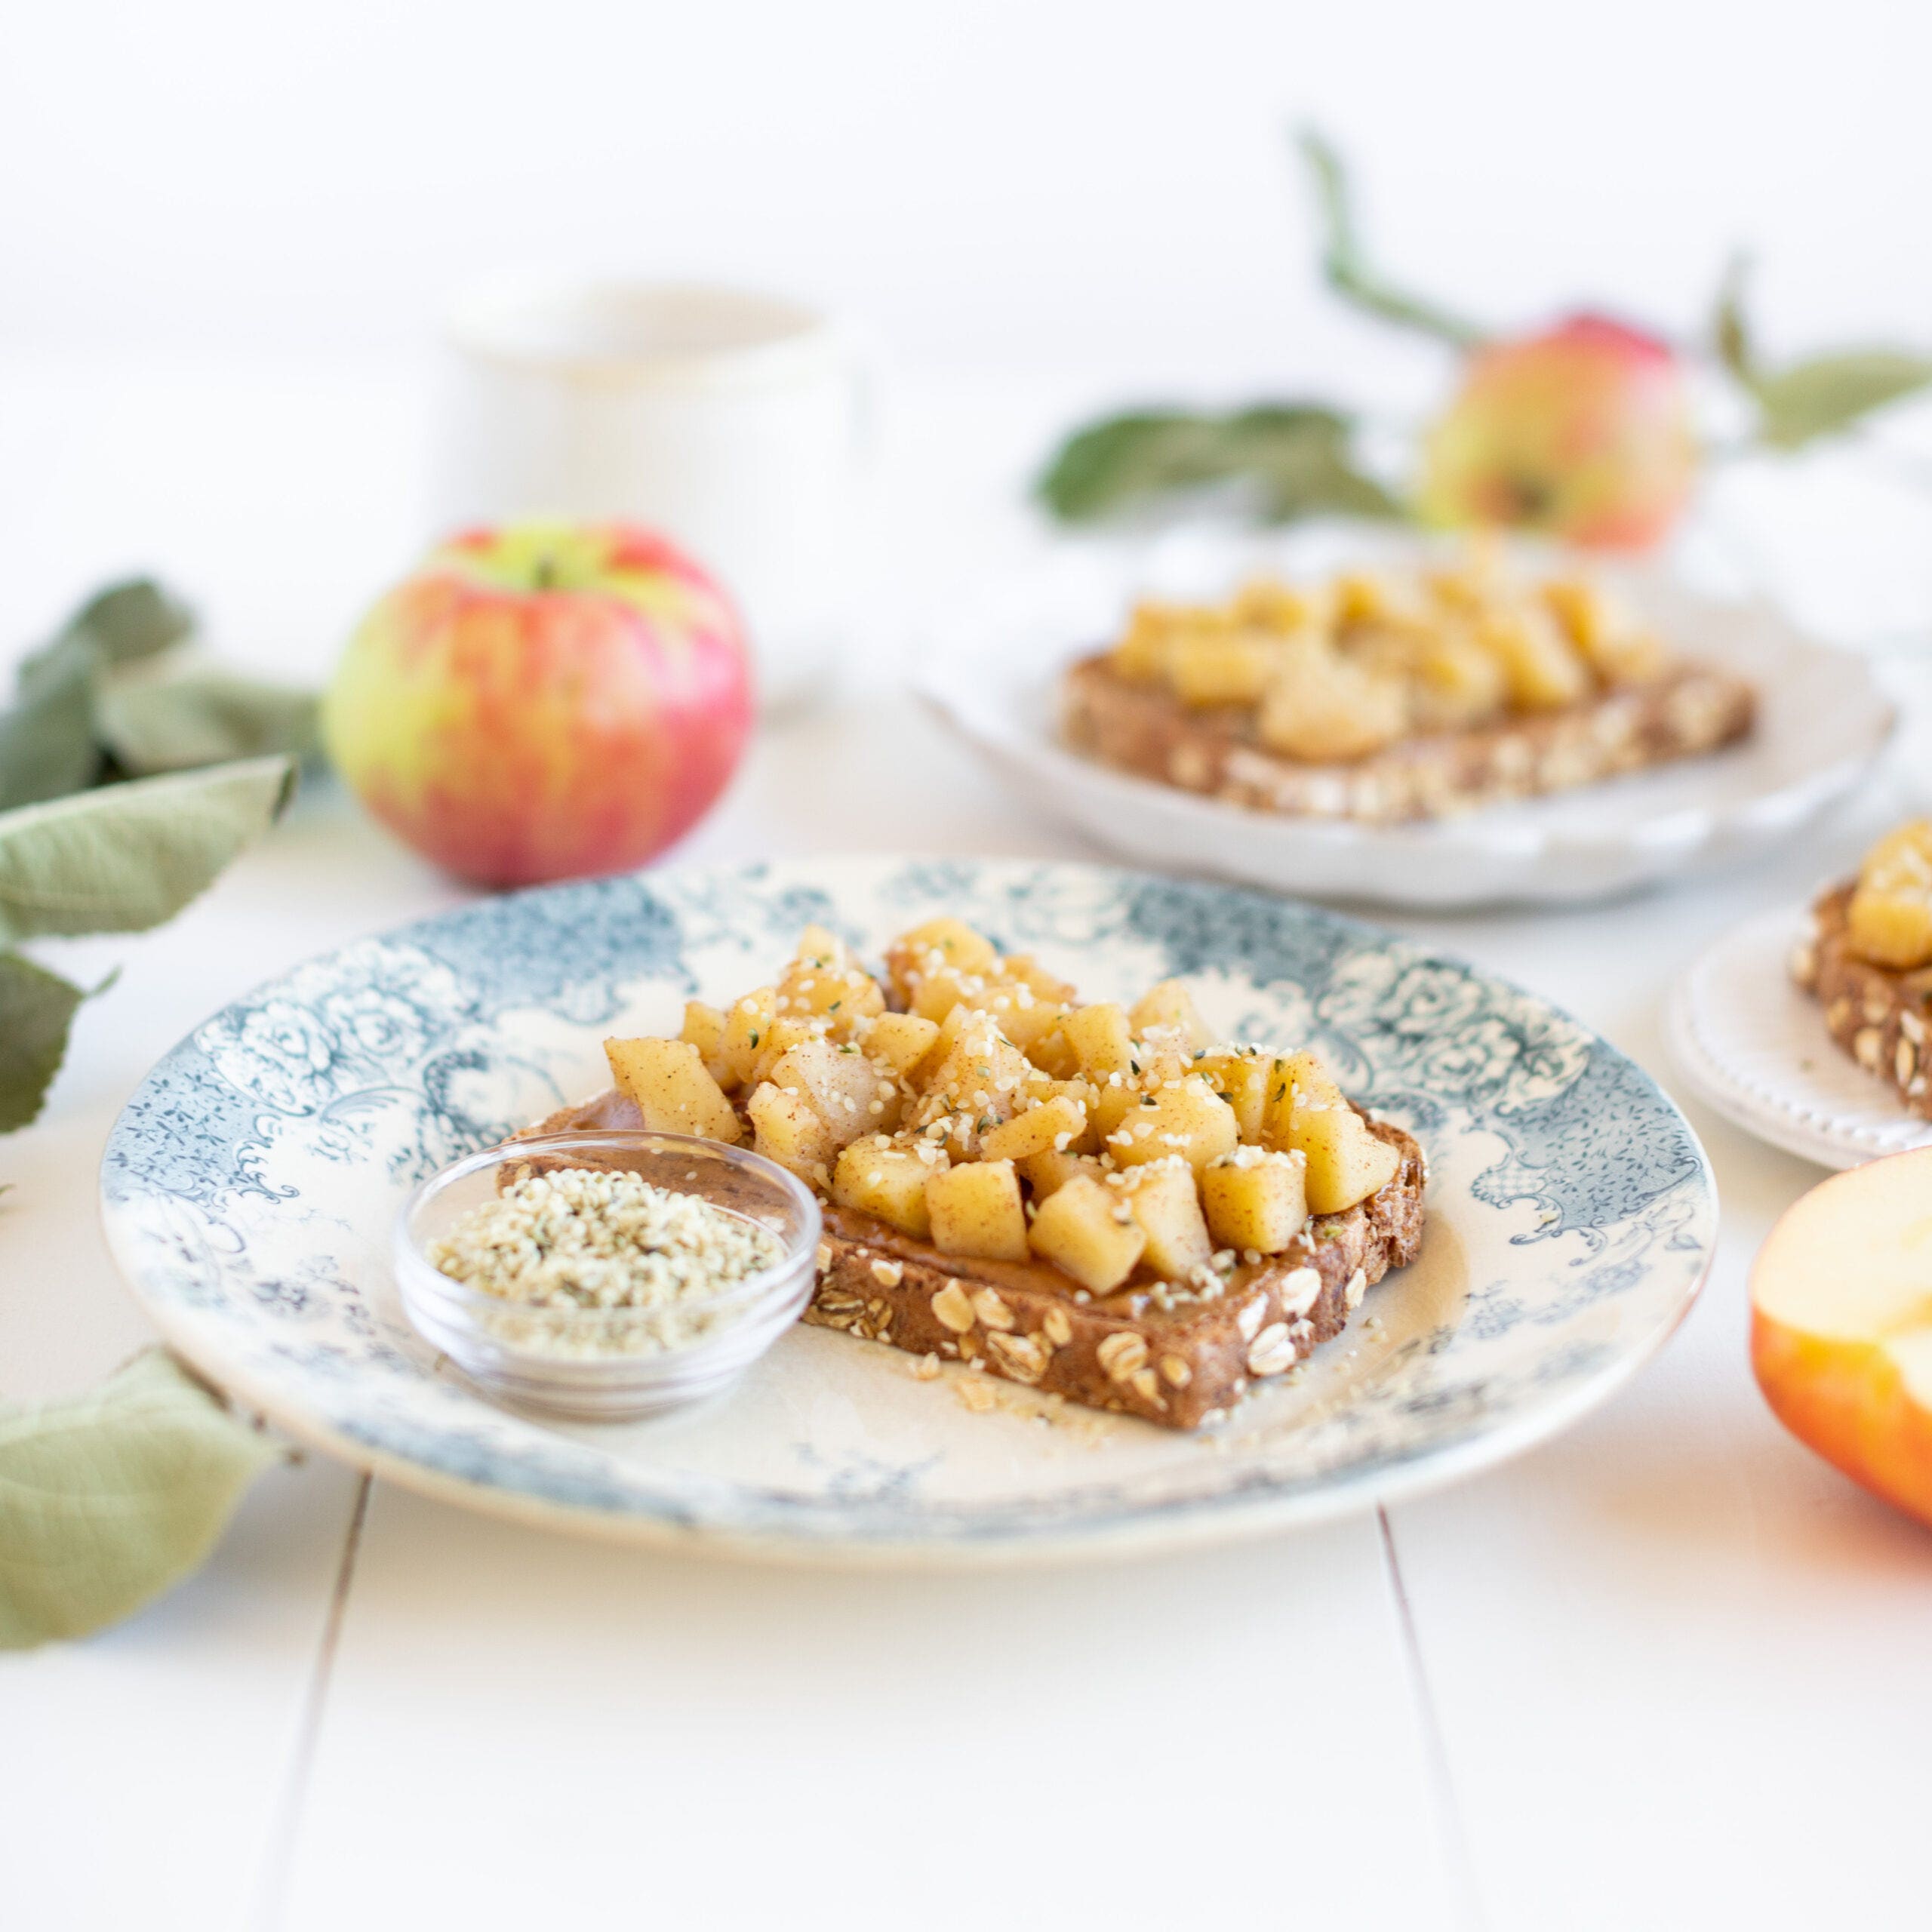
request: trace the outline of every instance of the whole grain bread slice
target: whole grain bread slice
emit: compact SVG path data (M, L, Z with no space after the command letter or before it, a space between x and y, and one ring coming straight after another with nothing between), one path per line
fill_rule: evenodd
M1612 691L1580 705L1461 730L1417 734L1352 762L1308 763L1274 753L1260 741L1254 706L1189 707L1165 686L1127 678L1100 653L1076 663L1065 675L1060 691L1062 737L1071 749L1118 768L1244 808L1272 813L1389 823L1434 818L1583 785L1717 749L1746 736L1754 722L1755 695L1748 681L1723 669L1685 663L1657 681Z
M1909 1110L1932 1119L1932 1052L1928 1052L1928 1034L1932 1032L1932 966L1902 972L1877 966L1857 956L1850 946L1847 918L1856 882L1847 882L1826 891L1814 904L1813 937L1798 948L1791 963L1794 980L1822 1002L1826 1028L1838 1045L1863 1068L1892 1087Z
M827 1204L816 1290L804 1320L921 1355L933 1355L1088 1406L1184 1429L1218 1420L1255 1383L1275 1380L1341 1331L1367 1287L1414 1259L1422 1240L1426 1171L1421 1147L1398 1127L1369 1118L1370 1130L1401 1155L1395 1176L1369 1199L1341 1213L1314 1218L1287 1252L1236 1266L1212 1299L1177 1284L1133 1281L1116 1294L1083 1300L1072 1280L1054 1267L947 1256L872 1217ZM636 1106L614 1091L552 1115L526 1134L641 1125Z

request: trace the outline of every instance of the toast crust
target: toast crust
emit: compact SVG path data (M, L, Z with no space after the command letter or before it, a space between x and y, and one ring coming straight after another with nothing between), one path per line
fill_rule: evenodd
M1457 731L1416 734L1353 762L1305 763L1269 751L1259 740L1254 706L1189 707L1165 687L1122 676L1103 652L1081 660L1067 671L1061 687L1061 734L1070 748L1108 764L1230 804L1275 814L1388 823L1436 818L1583 785L1720 748L1749 734L1756 709L1752 687L1734 673L1710 666L1682 663L1654 682L1614 690L1580 705Z
M1858 957L1850 948L1847 915L1856 883L1850 881L1824 893L1814 905L1814 937L1798 949L1791 964L1795 981L1820 1001L1827 1029L1840 1048L1862 1067L1891 1087L1908 1110L1932 1120L1932 1054L1928 1054L1928 1033L1932 1032L1932 966L1901 971L1881 968Z
M1210 1301L1175 1283L1131 1282L1121 1292L1081 1303L1071 1279L1049 1266L947 1256L872 1217L826 1204L816 1288L803 1320L920 1355L933 1355L1086 1405L1185 1430L1220 1419L1254 1383L1275 1379L1340 1331L1366 1287L1414 1258L1420 1247L1427 1172L1421 1147L1401 1129L1369 1117L1371 1131L1401 1155L1396 1174L1374 1195L1342 1213L1315 1218L1285 1253L1235 1267L1221 1294ZM641 1124L635 1105L614 1091L555 1112L518 1136Z

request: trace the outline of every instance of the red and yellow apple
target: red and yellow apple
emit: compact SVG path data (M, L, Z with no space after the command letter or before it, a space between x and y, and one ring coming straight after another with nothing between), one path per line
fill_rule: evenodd
M691 828L717 798L737 764L750 729L753 704L749 657L740 620L725 592L698 565L661 537L635 526L531 524L458 534L375 605L353 634L322 706L324 740L340 774L374 815L417 850L461 877L495 887L621 871L651 860Z
M1801 1198L1777 1224L1755 1262L1751 1278L1752 1367L1774 1412L1795 1435L1857 1483L1932 1524L1932 1146L1882 1158L1829 1179Z
M1585 314L1533 337L1488 345L1472 355L1460 392L1427 435L1420 506L1426 521L1450 527L1516 526L1590 547L1637 549L1657 542L1684 509L1695 478L1697 457L1687 395L1676 357L1667 345L1617 321Z

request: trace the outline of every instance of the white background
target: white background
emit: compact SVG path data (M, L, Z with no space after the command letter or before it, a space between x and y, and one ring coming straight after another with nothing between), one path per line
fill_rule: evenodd
M1591 8L1534 0L1094 4L1094 0L986 0L948 8L878 1L345 0L301 8L219 0L15 2L0 47L0 351L42 400L0 420L17 457L0 521L0 660L55 622L80 582L170 557L229 649L319 675L361 605L434 534L415 477L365 469L347 500L337 488L351 422L299 406L339 376L413 424L430 408L439 320L454 291L479 276L525 268L725 278L820 300L878 343L890 432L937 436L902 399L938 374L1025 417L1005 481L1020 481L1056 426L1121 401L1311 393L1352 401L1400 431L1439 400L1453 372L1441 349L1344 311L1317 284L1312 207L1289 130L1315 122L1346 149L1376 253L1417 287L1506 331L1592 303L1696 339L1730 252L1753 251L1761 337L1774 358L1864 340L1932 343L1932 149L1923 110L1932 12L1907 0L1744 5L1648 0ZM1786 465L1769 491L1747 463L1714 481L1752 570L1827 632L1887 644L1932 626L1932 494L1865 456L1829 453ZM175 473L214 470L183 448L203 431L211 374L285 429L273 466L225 477L216 504L180 505ZM96 507L85 524L48 527L48 475L75 467L74 389L97 397L122 374L133 383L108 449L88 451ZM1826 525L1835 571L1827 584L1809 553ZM190 532L220 524L221 550L199 555Z
M1904 0L1813 5L1636 0L1589 8L1536 0L1094 4L1094 0L980 0L947 8L877 0L344 0L298 8L221 0L16 2L0 61L0 339L17 346L397 352L421 343L453 284L518 260L719 274L797 288L860 311L918 363L1079 365L1148 382L1297 381L1346 369L1362 339L1312 285L1310 209L1284 137L1297 119L1318 120L1351 154L1382 252L1421 285L1503 324L1592 298L1687 332L1699 324L1727 251L1757 250L1767 334L1787 346L1860 331L1932 333L1932 252L1920 243L1932 179L1923 107L1932 15Z

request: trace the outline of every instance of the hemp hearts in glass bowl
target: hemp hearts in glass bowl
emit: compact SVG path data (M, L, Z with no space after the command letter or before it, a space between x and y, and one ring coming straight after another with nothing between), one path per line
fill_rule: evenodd
M798 1318L811 1292L821 1222L810 1192L777 1164L745 1150L672 1134L600 1130L531 1136L466 1157L423 1183L405 1206L396 1229L394 1260L404 1307L417 1331L478 1383L521 1404L581 1418L619 1420L699 1399L728 1386Z

